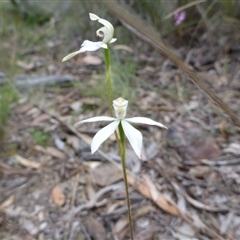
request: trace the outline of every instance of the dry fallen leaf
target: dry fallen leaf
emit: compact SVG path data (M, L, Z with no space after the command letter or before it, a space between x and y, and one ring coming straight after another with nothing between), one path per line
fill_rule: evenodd
M24 158L19 155L15 155L15 160L19 163L25 167L28 167L37 169L41 167L41 164L40 163L34 162L25 158Z
M90 174L87 178L86 191L88 198L89 199L94 199L96 196L96 192L93 185L93 180L91 175Z
M102 63L102 59L97 56L88 54L87 55L83 57L79 57L77 60L77 62L81 64L82 63L86 65L100 65Z
M30 69L34 68L34 63L33 62L29 63L27 63L23 61L18 60L17 62L17 66L22 68L26 70L32 70Z
M34 149L38 151L43 153L48 154L56 158L64 160L67 158L66 154L53 147L49 147L45 148L41 146L37 145L33 147L35 148Z
M76 112L80 111L80 110L82 107L83 103L79 100L74 102L70 105L70 106L72 110Z
M146 197L154 201L157 206L158 206L165 211L172 214L172 215L179 216L179 210L174 202L172 202L169 200L162 194L158 191L147 175L143 175L143 179L145 182L146 183L142 183L138 181L129 174L128 177L128 181L132 186L136 187L141 194ZM153 198L154 196L154 200Z
M157 189L151 180L149 176L145 175L144 174L144 178L149 189L151 196L151 197L154 202L157 201L158 197L158 191Z
M208 174L210 174L208 173L212 171L211 170L209 166L202 166L198 165L200 166L191 167L189 171L188 172L190 175L198 178L206 176Z
M124 50L130 53L133 53L134 51L134 50L126 45L122 45L118 44L120 45L115 45L113 48L116 50Z
M8 207L13 203L15 198L14 199L14 195L10 195L7 199L0 204L0 209L4 209Z
M71 146L72 146L75 151L78 152L80 149L80 143L79 138L73 135L67 135L67 143Z
M39 115L32 121L31 125L37 125L37 124L45 121L50 119L50 116L46 114L41 114Z
M52 189L51 193L51 197L54 203L59 207L63 206L65 202L65 196L60 186L58 185L57 185Z
M239 154L240 156L240 144L238 143L230 143L232 144L228 144L230 145L222 151L226 153L231 153L238 156Z
M31 103L26 103L28 104L23 105L16 110L16 113L21 114L23 114L27 112L35 106Z
M170 146L177 149L186 159L193 160L199 160L204 159L213 160L217 158L221 153L220 149L217 143L214 138L206 135L207 133L200 129L197 125L190 122L174 122L169 128L167 134L168 141Z
M81 98L81 102L84 104L91 105L95 105L100 106L101 104L101 102L99 98L95 98L91 97L92 98L85 97L87 98Z
M120 233L122 231L127 227L129 223L128 218L127 216L124 216L118 220L115 225L114 229L116 233Z
M85 224L87 231L91 238L95 240L100 240L107 239L107 238L104 226L103 225L98 219L91 216L86 220Z
M107 186L114 183L119 180L122 179L122 171L114 165L110 163L105 163L93 169L93 176L96 183L101 186Z
M195 232L194 230L188 223L182 222L180 226L175 226L173 231L172 229L171 231L172 235L177 239L182 240L198 240L198 238L195 238L196 233Z

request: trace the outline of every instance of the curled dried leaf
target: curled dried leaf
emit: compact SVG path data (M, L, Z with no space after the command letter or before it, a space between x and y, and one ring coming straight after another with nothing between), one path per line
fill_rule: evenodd
M53 201L56 205L60 207L64 205L65 201L65 196L60 186L58 185L57 185L52 189L51 193L51 197Z

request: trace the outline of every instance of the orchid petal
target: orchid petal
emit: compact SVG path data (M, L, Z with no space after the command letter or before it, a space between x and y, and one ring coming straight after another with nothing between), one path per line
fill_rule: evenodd
M118 40L117 39L117 38L112 38L112 40L108 43L112 43Z
M66 61L78 54L80 53L80 50L69 54L65 57L62 59L62 62Z
M105 127L98 131L96 135L93 138L91 146L91 150L92 154L97 151L97 150L100 146L110 135L114 133L114 132L117 128L120 122L120 121L115 119L115 121L109 124Z
M96 14L90 13L89 12L89 16L92 21L95 21L100 19Z
M130 143L137 156L141 159L142 151L142 136L141 132L136 129L126 121L124 120L121 121L121 122L124 132Z
M94 51L100 49L98 48L103 48L107 49L107 44L100 41L98 42L94 42L87 40L85 40L81 46L81 47L79 51L79 53L85 52L88 51Z
M112 40L114 33L114 28L112 24L108 21L99 17L96 15L92 13L89 13L89 16L92 21L96 21L96 20L100 23L104 25L104 27L103 27L98 30L97 31L97 36L103 37L103 41L104 43L108 43ZM103 34L100 33L102 32Z
M126 118L123 120L133 123L138 123L143 124L154 125L160 127L168 129L167 128L167 127L160 123L152 120L148 118L142 117L134 117L132 118Z
M115 121L116 119L116 118L105 116L97 116L99 117L94 117L84 120L81 121L75 124L74 127L75 127L83 123L90 122L106 121Z
M103 48L107 49L108 48L106 43L100 42L102 41L97 42L93 42L88 40L85 40L82 44L80 50L79 50L68 55L62 59L62 62L66 61L78 54L81 53L88 51L94 51L100 49L98 48Z
M99 19L98 22L103 24L105 26L97 31L97 36L101 30L104 34L103 42L108 43L112 40L114 33L114 29L111 23L106 20L102 19Z

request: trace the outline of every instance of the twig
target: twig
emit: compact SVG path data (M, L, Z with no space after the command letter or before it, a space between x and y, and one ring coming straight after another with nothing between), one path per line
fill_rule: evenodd
M88 233L84 225L82 223L81 226L82 231L87 239L87 240L91 240L91 238Z
M70 215L72 215L74 203L76 199L76 197L78 185L80 175L81 174L77 173L74 180L74 184L72 192L72 196L70 208ZM70 225L70 221L68 221L66 227L66 232L68 232ZM65 240L69 239L68 238L67 234Z
M45 85L44 86L57 84L61 83L70 82L74 81L75 79L73 75L68 74L66 75L55 75L28 77L20 77L16 78L13 82L16 86L26 86L30 87L39 86ZM0 78L0 85L1 85L8 82L8 79L4 78Z
M225 206L219 207L215 207L206 205L201 202L198 201L189 196L178 184L172 181L171 182L171 183L175 190L183 195L184 197L190 204L199 209L203 209L210 212L225 212L229 211L229 208Z
M96 206L97 202L101 196L102 197L105 194L110 191L113 191L119 188L123 187L123 186L122 182L119 183L110 185L103 188L98 191L92 199L88 202L79 206L74 209L74 216L83 210L92 208Z
M80 174L78 173L75 178L74 181L74 185L72 193L71 206L71 212L72 210L74 205L75 199L76 201L76 196L77 192L78 184L80 176Z

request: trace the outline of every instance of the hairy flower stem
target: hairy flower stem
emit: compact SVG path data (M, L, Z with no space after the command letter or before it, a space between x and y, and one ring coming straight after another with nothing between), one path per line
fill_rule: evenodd
M109 45L107 49L104 49L105 64L106 68L106 82L107 94L109 109L111 118L112 116L113 118L113 113L112 98L111 81L111 63L110 56ZM121 146L117 132L115 130L115 135L119 150L121 153Z
M111 82L111 68L110 53L109 48L105 49L104 50L105 63L106 69L106 80L107 94L109 109L111 118L112 116L113 118L113 114L112 99Z
M124 131L122 127L122 126L121 122L118 127L119 132L120 136L121 148L121 156L122 164L123 174L125 186L126 196L127 200L128 212L129 224L131 240L134 240L133 231L133 226L131 210L131 206L129 193L127 177L126 164L126 156L125 158L126 152L126 144Z
M120 153L122 161L123 174L125 186L128 209L128 213L129 223L130 230L131 240L134 240L133 235L133 228L131 210L129 193L126 169L126 157L125 159L126 148L125 137L123 129L121 124L119 124L119 128L118 126L120 137L120 141L119 138L118 134L115 130L115 135ZM106 81L107 93L110 116L113 117L112 95L111 86L111 68L110 53L109 48L105 49L104 48L104 53L106 69Z

